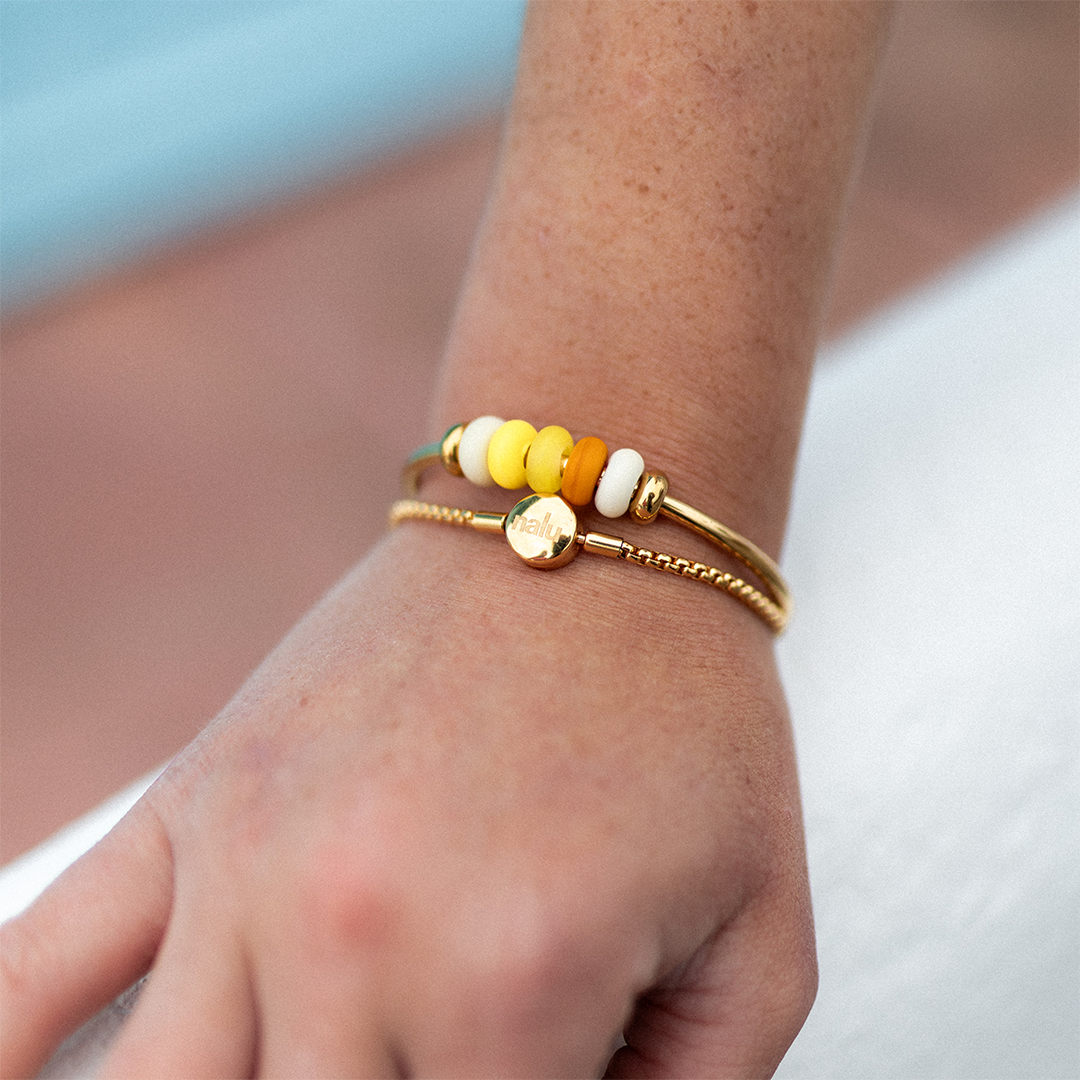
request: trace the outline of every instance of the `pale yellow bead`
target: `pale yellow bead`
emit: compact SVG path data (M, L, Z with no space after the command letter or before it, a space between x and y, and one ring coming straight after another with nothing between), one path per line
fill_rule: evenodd
M552 424L540 430L531 443L526 460L526 478L529 486L537 493L553 493L559 491L562 483L562 464L573 448L573 438L565 428Z
M496 484L508 489L516 489L526 485L525 459L530 446L537 433L532 425L522 420L511 420L503 424L492 436L488 448L487 462L489 471Z

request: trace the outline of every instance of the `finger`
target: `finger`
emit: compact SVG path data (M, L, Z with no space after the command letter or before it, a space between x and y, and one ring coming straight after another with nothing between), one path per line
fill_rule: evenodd
M308 1017L311 1022L299 1026L283 1017L276 1021L267 1021L267 1037L259 1049L260 1063L255 1075L268 1080L293 1080L297 1077L341 1078L355 1080L393 1080L413 1074L399 1049L391 1045L381 1032L368 1028L361 1032L358 1027L362 1022L358 1009L357 1014L331 1022L324 1016ZM304 1002L296 1002L297 1016L303 1015Z
M411 1073L398 1046L384 1032L374 993L374 977L365 977L360 967L341 963L326 965L313 956L305 961L293 956L278 956L265 965L257 988L260 1004L260 1042L256 1075L267 1078L294 1078L300 1076L371 1078L401 1077Z
M408 956L402 956L405 893L376 868L378 860L362 837L345 840L309 840L296 844L282 866L288 864L288 889L267 888L255 896L245 923L253 989L260 1013L255 1075L262 1077L395 1077L413 1074L391 1022L395 1003L400 998L398 976L408 979L416 974Z
M141 976L148 969L164 932L171 904L172 879L170 845L157 815L143 802L138 805L101 841L60 876L25 913L0 928L0 1024L4 1033L0 1076L15 1077L35 1074L63 1038Z
M187 903L179 896L172 922L140 998L104 1064L101 1075L111 1077L239 1077L252 1075L255 1037L255 1011L245 959L228 920L228 910L213 910L210 905Z
M627 1044L614 1055L608 1069L608 1077L771 1077L806 1018L816 993L817 975L812 926L808 904L800 911L763 904L746 911L716 935L678 975L641 999L625 1034Z

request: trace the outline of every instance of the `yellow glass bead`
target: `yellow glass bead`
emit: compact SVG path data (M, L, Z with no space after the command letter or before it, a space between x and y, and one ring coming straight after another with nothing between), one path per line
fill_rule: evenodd
M573 438L565 428L552 424L540 430L533 440L529 448L526 461L526 477L528 484L535 492L547 494L559 492L562 481L562 469L563 459L569 455L573 446Z
M537 433L532 425L522 420L512 420L503 424L493 435L489 444L487 461L490 474L499 486L509 489L524 487L526 483L525 459L530 446Z
M587 436L579 441L573 448L563 473L561 491L566 501L575 506L586 506L592 501L600 475L607 461L607 447L601 440L595 437Z

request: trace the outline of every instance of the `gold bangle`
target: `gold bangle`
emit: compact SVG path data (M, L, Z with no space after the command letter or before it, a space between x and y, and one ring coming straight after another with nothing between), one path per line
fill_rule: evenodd
M665 474L644 469L641 457L632 451L618 451L608 462L628 454L637 460L621 478L621 497L616 499L614 509L603 509L609 517L628 513L635 521L646 525L662 515L695 532L734 557L758 577L765 587L764 593L731 574L720 587L736 596L749 589L745 602L779 633L790 618L792 603L790 591L774 560L749 540L671 494ZM607 534L578 534L574 512L566 498L539 491L518 503L507 516L465 511L473 528L505 532L510 545L531 565L549 569L566 564L584 543L578 536ZM416 496L423 472L438 461L448 473L490 484L493 480L482 463L486 456L483 443L474 441L464 468L458 454L470 425L459 424L449 429L441 440L419 448L407 459L402 478L406 495ZM680 568L673 571L704 580L700 575L725 574L704 564L664 555ZM485 417L475 422L477 431L490 442L492 434L503 423L499 418ZM545 519L525 512L536 507L536 498L552 499L537 512L548 515ZM654 553L613 537L631 551L657 557ZM532 526L541 531L539 540L525 542L526 530ZM607 470L606 466L596 486L598 508ZM525 436L534 429L520 421L511 421L507 427L526 428ZM440 515L414 515L429 520L451 520ZM522 466L528 463L529 444L522 450ZM635 554L615 555L641 562ZM396 505L431 506L407 501ZM558 542L551 539L557 527ZM760 597L767 609L752 597ZM555 428L567 439L569 434ZM688 572L684 567L701 568ZM532 544L528 553L521 549ZM569 457L563 459L564 470Z
M733 596L758 616L776 633L782 632L788 620L787 612L757 588L732 574L709 565L668 554L638 547L618 537L593 531L583 532L575 530L554 558L558 559L566 552L572 553L556 563L550 559L545 565L563 565L580 550L613 558L620 558L662 571L698 580ZM407 520L432 521L468 527L481 532L505 534L513 547L515 537L520 533L523 537L536 536L545 525L549 534L554 531L550 520L551 508L545 508L547 500L563 502L555 496L533 495L522 501L533 504L519 512L520 503L508 514L477 511L434 504L412 499L399 500L392 505L389 517L392 528ZM514 521L542 523L531 533L513 527ZM543 500L545 505L539 505L531 500Z

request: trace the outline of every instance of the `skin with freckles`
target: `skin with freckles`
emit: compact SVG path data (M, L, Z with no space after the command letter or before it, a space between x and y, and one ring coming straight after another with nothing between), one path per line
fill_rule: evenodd
M112 834L3 931L3 1075L32 1074L66 1032L150 967L149 982L103 1068L106 1076L755 1076L771 1074L805 1017L815 990L813 936L791 734L767 629L739 603L694 583L587 556L546 575L527 568L493 538L414 521L391 534L299 625ZM778 554L809 368L885 16L881 5L653 3L540 5L528 15L519 83L495 186L447 349L431 432L487 412L566 428L639 451L671 476L676 492ZM424 486L425 497L488 509L507 497L441 475ZM667 523L649 526L648 542L704 557L694 539Z

